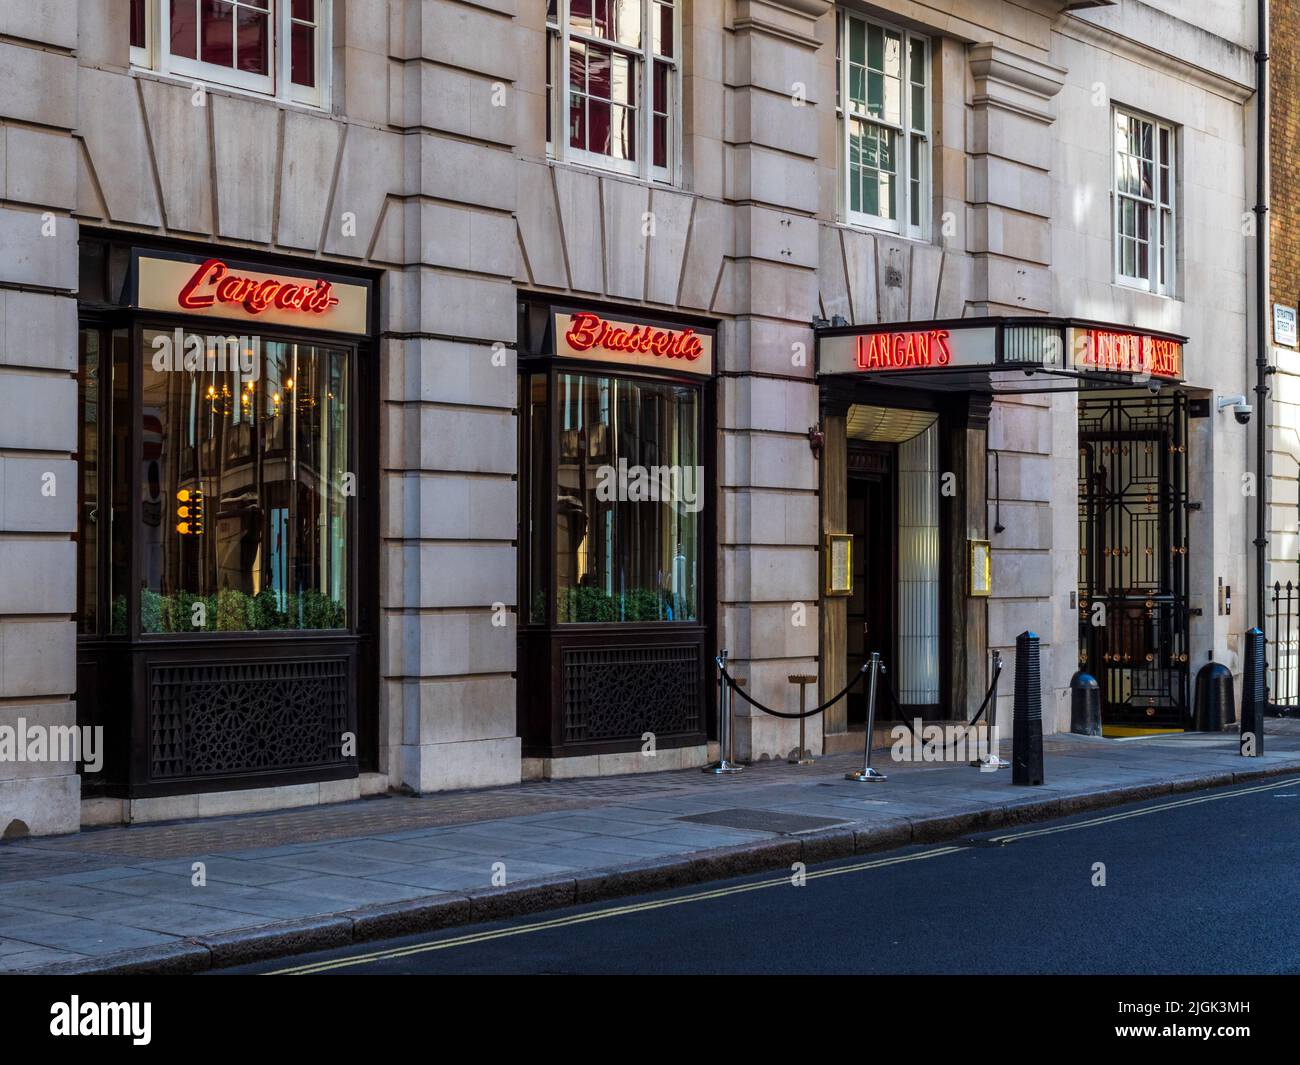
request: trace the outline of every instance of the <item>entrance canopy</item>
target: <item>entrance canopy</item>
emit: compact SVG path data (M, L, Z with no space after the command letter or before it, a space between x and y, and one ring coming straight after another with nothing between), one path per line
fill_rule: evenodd
M883 385L916 389L1008 395L1099 388L1144 386L1153 390L1183 381L1183 348L1188 338L1169 333L1135 330L1131 327L1066 318L1013 317L916 322L870 327L829 327L816 330L818 376L845 375Z

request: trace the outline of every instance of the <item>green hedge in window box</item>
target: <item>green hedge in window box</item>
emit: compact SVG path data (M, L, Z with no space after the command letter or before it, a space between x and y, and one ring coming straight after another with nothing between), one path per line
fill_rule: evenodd
M213 595L205 596L183 591L168 595L142 588L140 601L141 631L148 633L186 633L220 631L224 632L346 628L346 607L315 589L281 595L268 588L252 597L237 589L225 589ZM126 632L126 601L123 595L114 600L112 615L112 631L117 634ZM197 604L203 607L197 614L202 623L195 624Z
M670 617L667 603L659 591L651 589L638 589L612 596L597 587L579 586L564 589L559 596L557 618L559 622L593 623L661 621Z

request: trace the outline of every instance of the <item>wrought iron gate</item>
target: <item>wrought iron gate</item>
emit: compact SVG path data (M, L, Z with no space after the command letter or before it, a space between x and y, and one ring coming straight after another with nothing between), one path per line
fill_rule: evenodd
M1186 726L1188 703L1187 408L1183 395L1081 398L1079 406L1080 663L1100 684L1105 725L1173 728Z

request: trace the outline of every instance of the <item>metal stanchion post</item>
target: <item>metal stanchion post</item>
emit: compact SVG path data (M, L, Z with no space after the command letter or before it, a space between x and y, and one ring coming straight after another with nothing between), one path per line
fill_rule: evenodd
M801 716L799 720L799 740L797 749L794 757L788 759L788 763L805 766L814 764L806 747L805 732L805 718ZM806 710L806 688L808 684L816 682L817 677L812 675L789 675L788 679L791 684L798 684L800 693L799 704L800 715Z
M996 771L997 769L1009 767L1010 763L1000 758L996 746L996 711L998 694L997 690L1001 669L1001 652L995 649L990 651L993 676L991 684L992 692L988 708L986 732L988 737L984 758L978 758L971 762L971 766L979 768L983 771Z
M862 769L845 775L845 779L861 782L883 782L888 778L870 766L873 736L878 674L884 669L878 652L872 652L870 667L870 683L868 697L868 708L864 749L864 764Z
M718 681L718 724L719 760L702 768L704 772L717 775L738 773L743 768L731 760L734 755L732 747L732 700L730 688L722 672L729 652L724 648L715 660L719 670Z

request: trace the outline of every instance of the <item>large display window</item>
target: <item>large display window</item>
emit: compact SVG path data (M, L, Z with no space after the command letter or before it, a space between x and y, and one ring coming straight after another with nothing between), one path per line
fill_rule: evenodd
M111 750L105 775L82 786L112 794L144 795L338 778L374 761L376 724L359 695L375 678L377 419L364 405L376 395L374 355L367 342L370 279L310 273L271 263L239 263L204 254L119 248L110 241L83 241L79 385L78 712L83 724L103 725Z
M521 734L528 752L551 754L610 753L642 745L648 732L668 747L702 741L706 726L703 690L715 499L710 440L714 332L706 326L648 320L588 309L532 308L522 316L539 331L521 342L520 411L521 415L520 696Z

